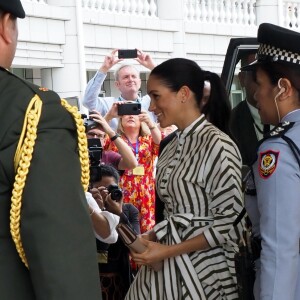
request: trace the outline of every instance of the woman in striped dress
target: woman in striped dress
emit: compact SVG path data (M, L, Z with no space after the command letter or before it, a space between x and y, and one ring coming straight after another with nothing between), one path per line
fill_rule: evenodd
M200 109L204 83L204 72L195 62L181 58L167 60L152 70L147 86L151 101L150 110L155 113L162 128L174 124L179 128L175 137L166 145L159 158L157 166L157 191L164 204L164 220L156 225L153 230L143 236L142 242L147 248L143 254L132 253L134 260L142 266L126 297L127 300L142 299L238 299L234 263L234 252L242 229L241 224L236 227L232 226L234 221L242 209L241 178L241 158L237 147L229 137L206 120ZM162 262L163 268L156 272L151 268L151 264Z

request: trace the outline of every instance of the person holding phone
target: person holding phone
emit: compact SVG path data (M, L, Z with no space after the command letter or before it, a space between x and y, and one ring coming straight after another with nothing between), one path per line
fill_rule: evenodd
M131 203L138 208L141 230L141 232L145 232L151 229L155 222L154 218L155 210L155 194L154 163L156 157L157 157L159 145L163 135L156 124L150 119L149 115L146 111L142 110L140 115L127 115L119 116L119 122L117 132L120 136L130 147L135 156L138 163L137 167L131 170L125 170L124 174L121 176L120 185L124 192L124 203ZM105 120L118 117L118 106L122 105L123 101L118 103L114 103L105 117ZM118 151L115 142L107 140L104 149L107 150Z
M117 54L120 49L114 49L110 54L106 56L101 66L93 78L88 82L82 104L90 110L96 110L101 113L102 116L106 115L113 103L121 101L133 101L141 103L142 108L146 111L148 111L150 100L148 95L139 98L139 90L141 86L141 81L139 72L133 65L125 64L120 66L115 72L115 86L120 92L120 97L98 97L107 74L112 67L118 63L123 61L127 57L121 56L125 58L118 58ZM151 70L155 67L155 65L150 55L136 48L137 55L135 60L145 67ZM115 130L117 130L118 120L113 118L110 122L110 126ZM148 112L152 121L156 122L156 118L153 113ZM131 58L134 56L130 53Z
M110 164L115 167L119 171L127 169L132 169L136 167L137 163L136 159L127 143L123 141L109 125L104 117L100 113L96 111L92 111L89 116L93 119L93 121L97 123L96 127L89 129L86 132L87 139L95 138L99 138L102 146L105 144L106 139L110 139L114 141L116 146L118 150L118 153L111 151L105 151L107 150L102 151L102 156L98 164Z

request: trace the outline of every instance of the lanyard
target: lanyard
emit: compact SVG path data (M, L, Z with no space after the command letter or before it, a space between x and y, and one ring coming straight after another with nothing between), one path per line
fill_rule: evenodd
M134 147L133 145L127 137L128 136L125 136L129 144L135 153L135 155L138 162L139 143L139 139L137 136L136 146Z

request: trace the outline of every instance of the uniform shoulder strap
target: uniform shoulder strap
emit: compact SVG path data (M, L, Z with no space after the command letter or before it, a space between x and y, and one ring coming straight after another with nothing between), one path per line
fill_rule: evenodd
M264 136L264 138L258 143L260 144L266 140L272 138L276 138L281 137L287 133L288 131L289 130L294 126L295 122L286 122L288 121L280 123Z
M262 139L258 142L257 147L256 149L258 150L261 144L268 139L273 138L282 137L287 131L293 127L295 123L293 122L282 122L284 123L280 123L270 131L265 134L263 139ZM250 165L253 165L257 159L257 153L254 158Z
M290 147L296 159L299 166L300 168L300 150L293 140L288 137L284 135L282 135L281 138L285 140Z

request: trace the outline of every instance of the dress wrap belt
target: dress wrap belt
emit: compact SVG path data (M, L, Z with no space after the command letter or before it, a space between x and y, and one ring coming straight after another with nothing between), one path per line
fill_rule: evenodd
M181 255L164 260L164 266L163 270L165 282L165 286L168 287L178 284L178 282L174 282L174 277L172 275L179 273L181 277L181 281L186 291L191 295L191 299L207 299L200 281L188 254L181 254ZM195 217L193 214L188 213L184 214L176 214L168 216L165 220L157 224L154 228L157 238L160 241L166 240L169 245L177 244L182 242L180 237L176 228L180 227L185 229L191 226L191 222L207 223L208 224L213 222L212 217ZM167 298L165 299L182 299L178 294L178 298L174 298L174 294L172 292L172 288L166 288L165 291ZM175 271L177 266L177 272Z

